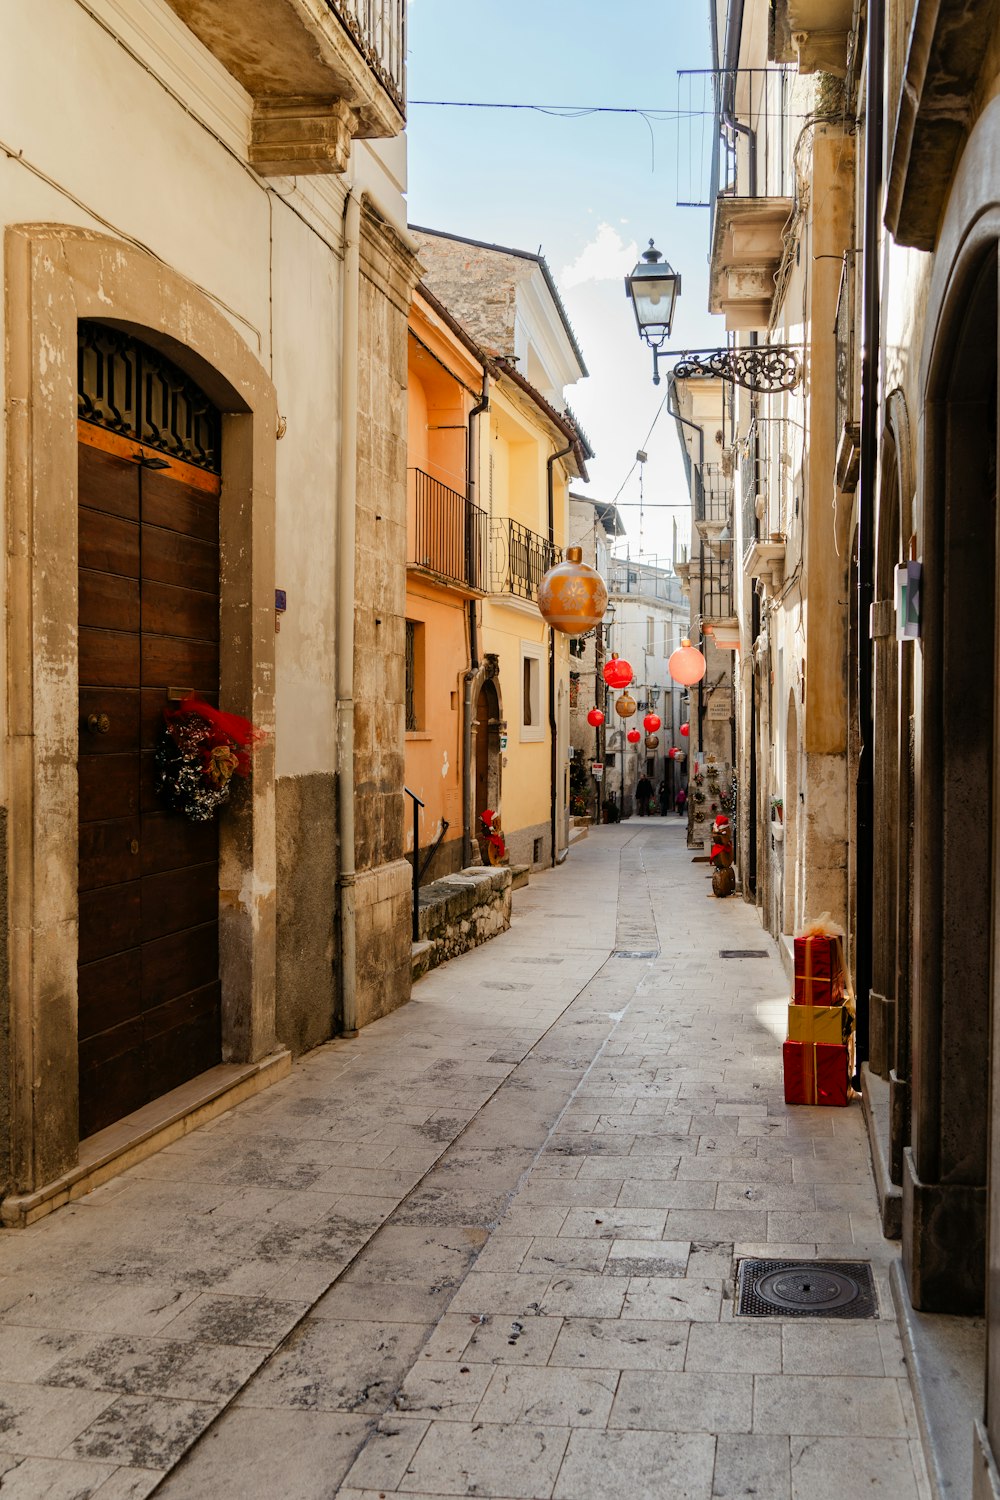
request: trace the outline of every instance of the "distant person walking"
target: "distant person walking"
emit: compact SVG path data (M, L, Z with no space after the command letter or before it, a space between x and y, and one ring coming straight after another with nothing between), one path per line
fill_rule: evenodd
M669 808L669 801L667 781L665 777L660 784L658 796L659 810L661 816L667 816Z
M682 785L678 790L675 797L675 804L677 815L682 818L686 810L687 796L685 789Z
M635 793L639 814L644 817L649 815L649 806L654 790L652 782L644 775L637 784Z

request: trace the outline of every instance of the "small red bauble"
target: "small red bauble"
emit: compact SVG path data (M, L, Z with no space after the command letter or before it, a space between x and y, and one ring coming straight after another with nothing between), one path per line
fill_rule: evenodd
M650 713L645 716L643 721L646 732L652 734L660 729L662 721L660 717L654 713Z
M688 737L690 733L690 723L685 723L680 726L680 734L684 737Z
M604 723L605 715L599 708L595 707L587 713L587 722L593 727L598 727Z
M631 665L614 653L603 669L603 676L606 684L616 690L627 688L633 679L633 671Z
M626 737L629 743L634 744L638 744L641 738L640 732L636 729L630 729L627 733Z

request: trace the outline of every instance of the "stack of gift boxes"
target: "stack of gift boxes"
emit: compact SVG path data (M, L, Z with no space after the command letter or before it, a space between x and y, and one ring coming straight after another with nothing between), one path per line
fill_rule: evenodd
M848 1104L853 1041L854 1006L847 979L842 937L838 933L815 927L794 939L794 996L788 1007L788 1037L783 1046L784 1095L786 1104L841 1106Z

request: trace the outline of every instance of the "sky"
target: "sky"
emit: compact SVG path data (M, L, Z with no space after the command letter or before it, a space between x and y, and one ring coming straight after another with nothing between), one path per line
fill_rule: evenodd
M702 98L703 79L678 80L678 71L710 67L709 0L617 0L507 0L501 5L468 0L409 0L408 216L411 223L544 254L559 287L591 375L565 392L596 453L585 492L604 501L619 496L631 556L670 558L674 517L683 542L690 529L689 503L676 427L663 407L648 442L644 441L668 387L652 385L652 355L639 338L623 282L650 238L683 278L671 348L713 347L725 343L724 321L707 313L708 210L677 206L677 200L706 197L709 120L688 103ZM670 117L648 122L640 115L590 114L570 119L527 110L454 109L422 104L421 100L617 107L668 112ZM633 464L640 446L649 454L643 470ZM640 471L644 506L640 522Z

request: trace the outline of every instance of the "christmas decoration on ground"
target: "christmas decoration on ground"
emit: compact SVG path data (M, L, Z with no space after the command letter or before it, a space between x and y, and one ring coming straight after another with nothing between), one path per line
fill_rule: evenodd
M482 838L485 845L485 852L489 864L495 866L501 864L506 856L506 847L500 823L499 814L487 809L481 814Z
M633 679L633 669L627 661L619 657L617 653L613 653L610 659L605 665L602 672L605 682L608 686L616 690L623 689L629 686Z
M721 814L713 820L710 859L713 867L712 888L716 897L721 898L731 895L735 887L735 875L732 867L734 858L732 839L732 829L730 819L725 814Z
M166 806L195 822L206 822L212 819L229 800L234 776L245 781L251 776L253 750L264 736L247 719L215 708L192 694L182 700L176 708L166 708L155 748L157 791Z

